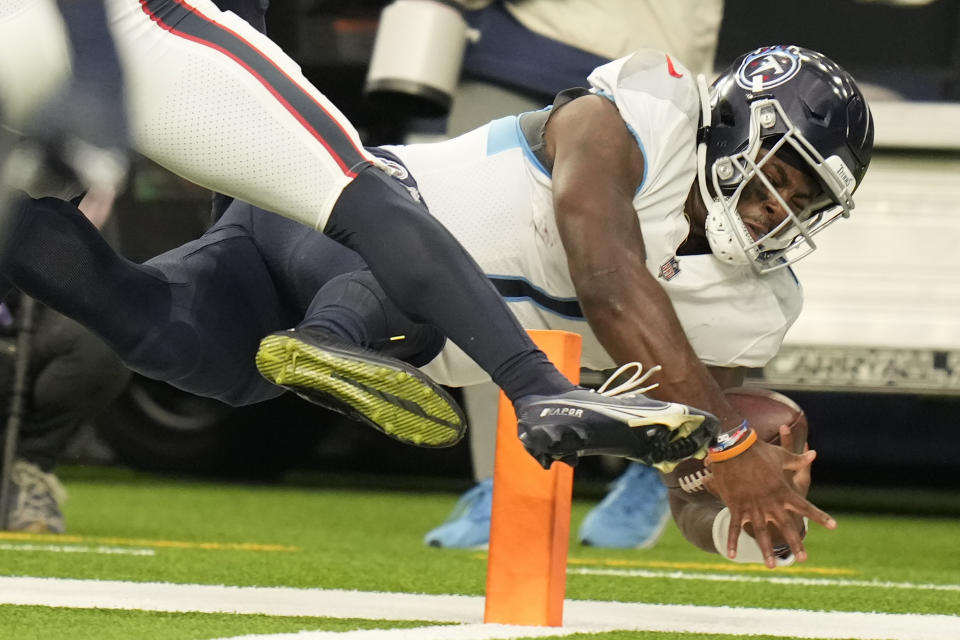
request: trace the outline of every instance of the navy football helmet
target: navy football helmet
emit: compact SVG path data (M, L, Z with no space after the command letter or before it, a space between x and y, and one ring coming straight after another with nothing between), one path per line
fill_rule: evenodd
M708 209L706 232L713 254L723 261L733 264L751 264L759 274L782 268L811 253L816 247L813 236L840 217L848 217L854 207L853 194L865 175L872 154L874 126L869 107L850 74L822 54L797 46L774 46L757 49L740 57L708 88L700 81L703 120L698 153L698 179L702 196ZM753 238L736 209L745 187L753 178L760 181L787 213L785 220L760 238ZM801 211L787 204L760 169L775 155L817 180L823 193Z

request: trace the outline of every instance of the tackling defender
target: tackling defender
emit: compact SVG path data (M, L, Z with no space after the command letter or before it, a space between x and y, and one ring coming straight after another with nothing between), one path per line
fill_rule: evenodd
M477 266L456 240L390 177L383 164L363 148L353 127L272 42L233 14L219 11L209 0L106 0L107 15L126 78L126 96L134 148L171 170L211 189L246 199L322 231L360 253L390 296L407 315L437 325L492 377L514 403L526 448L545 465L598 449L655 463L677 460L703 447L718 430L715 417L687 406L651 400L639 393L604 399L569 383L541 353L514 319ZM390 362L348 344L334 341L310 348L328 370L328 391L383 431L417 444L444 445L460 439L464 428L462 413L429 378L400 362ZM2 50L12 63L0 69L0 80L12 88L33 86L23 67L31 59L43 61L29 70L43 79L67 77L70 57L59 49L58 23L38 9L49 0L24 0L0 20L0 42L7 43L17 33L35 33L34 39ZM583 408L584 418L576 424L551 418L549 408L572 405Z
M666 397L696 394L712 406L728 406L685 336L684 329L704 360L723 366L771 357L799 308L799 289L786 265L812 248L811 235L852 207L852 192L865 173L873 141L868 108L847 73L819 54L794 47L777 47L751 52L717 82L709 104L684 69L660 53L645 51L601 67L591 77L592 91L563 92L552 109L498 121L450 142L390 149L400 162L386 164L398 178L415 178L405 192L412 201L422 193L436 216L455 232L510 296L516 313L528 328L574 328L585 335L584 364L598 368L645 353L668 367L660 392ZM280 274L281 287L249 298L268 310L245 323L261 336L280 323L274 302L296 289L289 247L316 257L329 249L306 251L307 241L291 237L277 244L262 241L281 220L268 223L262 215L247 226L228 216L197 245L150 262L150 266L166 265L157 276L108 258L89 240L77 261L105 268L104 282L120 282L141 311L151 308L145 292L156 291L153 303L165 305L161 322L178 330L181 343L154 331L149 345L170 357L152 374L136 358L150 353L140 332L102 318L99 301L110 300L111 290L62 293L59 302L37 289L50 284L36 258L44 252L28 239L53 235L23 231L23 259L8 261L12 280L61 310L97 327L138 369L187 388L198 370L235 382L238 370L195 359L201 346L222 348L216 342L243 324L220 317L216 330L204 331L202 313L190 316L192 288L169 286L170 281L189 283L190 263L205 271L200 281L233 273L225 310L242 306L242 291L259 291ZM747 428L742 439L717 452L716 485L733 512L730 540L736 540L742 520L766 523L761 503L771 482L754 462L752 480L745 486L723 476L726 465L758 455L769 467L800 469L811 457L792 457L771 446L752 445ZM242 250L225 250L228 244L245 245L250 262L271 243L282 248L283 260L261 258L261 281L249 267L226 269ZM455 351L447 350L429 369L446 383L471 374ZM337 330L309 331L310 316L300 330L273 338L310 348ZM779 525L801 561L802 546L795 525ZM762 524L755 528L767 563L774 562L768 534ZM694 152L700 116L710 141L700 146L699 172ZM831 127L812 121L805 107L832 115ZM176 368L179 346L190 352L195 367ZM261 349L268 375L275 376L269 339ZM468 208L482 196L497 196L499 207ZM64 248L84 233L69 222ZM308 395L319 391L299 382L288 385ZM776 515L786 520L788 511L805 512L794 502ZM488 216L482 235L476 234L478 216ZM338 324L362 324L363 312ZM739 416L729 408L723 417L739 425ZM24 227L39 224L40 216L24 217ZM69 218L47 215L53 228ZM593 217L610 215L602 224L589 224ZM373 317L384 302L374 295ZM346 309L360 304L350 295ZM43 204L54 214L60 205ZM201 303L216 310L213 299ZM243 289L234 281L242 273Z

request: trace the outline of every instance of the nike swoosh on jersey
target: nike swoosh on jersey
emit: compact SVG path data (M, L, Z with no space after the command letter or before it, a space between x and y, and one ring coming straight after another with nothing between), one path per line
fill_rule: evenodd
M665 55L666 59L669 73L672 77L678 78L682 78L683 74L678 72L675 68L672 60L669 55Z

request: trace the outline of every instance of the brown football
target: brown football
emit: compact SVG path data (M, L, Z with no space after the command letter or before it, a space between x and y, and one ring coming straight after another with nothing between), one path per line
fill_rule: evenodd
M803 410L793 400L782 394L761 388L736 387L725 391L728 400L748 421L760 439L773 444L779 444L779 427L784 424L789 426L794 435L795 453L801 453L807 440L808 424ZM670 488L679 488L689 494L695 494L705 491L702 480L709 472L705 468L702 460L689 459L682 462L670 473L663 476L665 484Z

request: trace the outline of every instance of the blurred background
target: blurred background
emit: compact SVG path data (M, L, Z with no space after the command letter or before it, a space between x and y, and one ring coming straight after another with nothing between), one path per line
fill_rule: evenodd
M819 50L844 66L862 83L877 120L877 146L871 171L858 195L856 213L824 234L820 251L796 269L806 291L807 305L780 354L765 370L753 372L748 382L787 393L806 410L811 427L810 445L821 452L815 467L815 497L827 506L836 501L849 508L960 510L960 302L960 0L890 2L842 0L725 0L714 67L720 70L743 52L766 44L791 43ZM117 464L158 471L199 473L234 479L276 479L303 472L375 472L397 478L430 476L466 486L472 477L468 441L446 451L424 451L404 446L292 397L238 410L135 376L119 399L79 432L64 463ZM268 34L301 65L308 78L354 122L367 144L400 143L413 134L441 134L446 128L443 116L426 118L402 104L369 100L363 89L381 12L387 2L372 0L274 0L267 15ZM127 257L140 261L200 234L210 222L210 194L140 159L107 233ZM578 471L578 491L592 492L620 471L618 462L588 459ZM923 490L930 500L904 499L879 490ZM9 338L2 352L11 359L16 348Z

